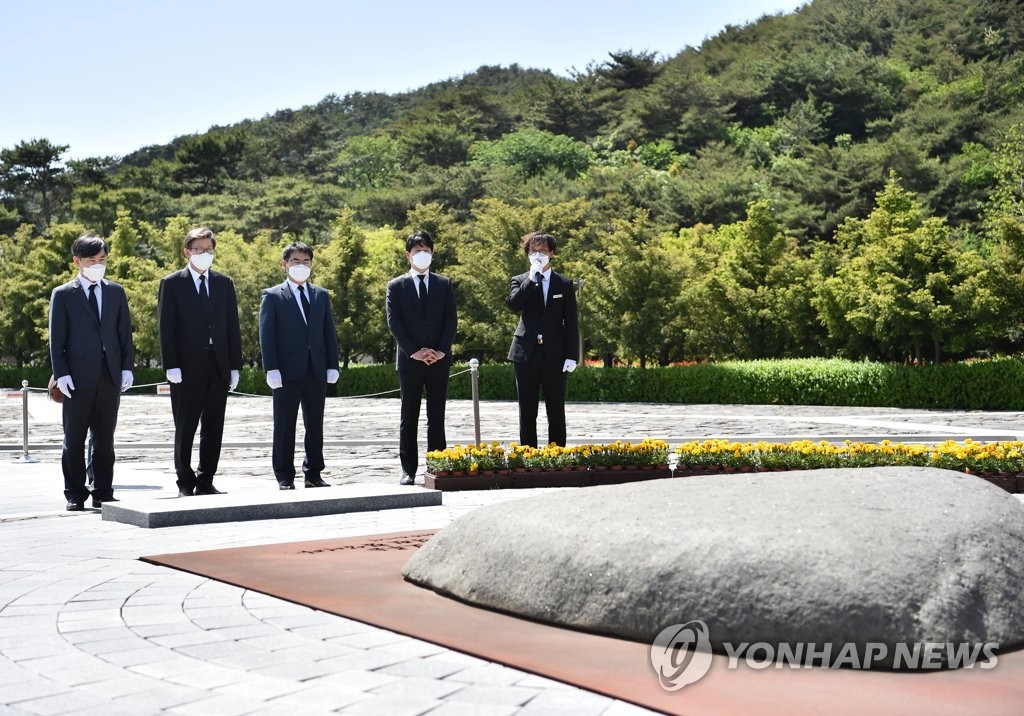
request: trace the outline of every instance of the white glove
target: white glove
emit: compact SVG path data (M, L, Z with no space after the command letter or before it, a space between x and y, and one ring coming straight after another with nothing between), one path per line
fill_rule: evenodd
M530 281L537 281L538 277L542 274L542 270L545 264L545 260L538 258L535 259L531 258L530 261L531 266L530 271Z
M133 372L126 370L121 370L121 392L125 392L132 387L134 381Z
M177 384L182 382L182 373L180 368L173 368L166 371L166 377L168 382Z
M283 381L280 370L275 369L267 372L266 381L271 390L283 387Z
M326 374L326 379L327 383L331 384L335 384L339 380L340 374L337 369L327 369Z
M234 391L238 384L240 379L240 370L231 370L230 373L229 391Z
M59 377L56 382L60 390L66 397L71 398L71 392L76 389L70 375Z
M562 370L569 373L573 372L577 366L577 362L572 359L565 359Z

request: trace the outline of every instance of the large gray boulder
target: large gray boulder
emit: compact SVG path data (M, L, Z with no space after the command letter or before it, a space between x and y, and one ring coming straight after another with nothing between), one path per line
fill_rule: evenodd
M1024 508L1013 496L978 478L940 469L891 467L690 477L558 492L482 508L460 517L433 537L408 561L403 572L410 581L471 603L555 624L651 643L664 628L698 619L706 623L712 646L720 651L742 643L887 645L887 656L871 666L890 666L896 644L997 643L1003 647L1024 642Z

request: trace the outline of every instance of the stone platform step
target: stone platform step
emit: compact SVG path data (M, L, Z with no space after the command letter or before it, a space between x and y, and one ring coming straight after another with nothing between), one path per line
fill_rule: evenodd
M180 498L166 493L158 495L125 495L124 491L118 492L119 502L102 504L102 519L147 528L154 528L200 524L313 516L442 505L442 493L420 487L364 483L334 485L329 488L301 488L301 478L295 491L279 491L275 483L259 482L259 488L230 489L238 485L218 485L226 494Z

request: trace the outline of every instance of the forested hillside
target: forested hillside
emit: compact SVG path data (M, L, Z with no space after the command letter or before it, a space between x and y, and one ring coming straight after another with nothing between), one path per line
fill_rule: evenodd
M313 280L331 289L346 359L388 360L394 353L383 319L384 284L405 267L401 238L413 228L428 228L439 240L434 267L455 279L460 307L457 357L503 358L516 317L503 306L510 276L525 269L516 239L530 230L546 230L561 240L554 268L577 280L587 357L649 364L702 359L820 356L926 361L1021 351L1024 326L1024 11L1008 0L813 0L796 12L732 28L672 57L618 48L567 78L542 69L491 66L403 94L351 94L136 151L126 157L64 162L60 137L29 138L0 152L0 260L19 269L0 275L0 358L17 362L46 361L46 310L50 287L70 276L68 246L83 229L96 230L114 243L108 275L128 288L141 360L156 359L155 290L159 277L183 265L179 245L187 227L206 224L219 233L216 267L235 277L242 304L246 357L258 360L255 319L261 288L280 280L279 242L299 238L317 246Z

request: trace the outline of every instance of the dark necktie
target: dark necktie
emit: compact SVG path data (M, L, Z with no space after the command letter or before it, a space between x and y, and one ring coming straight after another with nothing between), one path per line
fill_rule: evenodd
M200 301L204 309L209 312L211 306L210 297L208 291L208 287L206 283L206 277L204 273L199 276L199 293Z
M298 288L305 321L308 325L310 310L310 305L304 290L304 285L300 284Z
M100 316L98 302L96 295L96 290L97 284L91 284L89 287L88 301L98 322L100 320Z
M543 302L546 306L546 295L544 287L544 276L541 272L538 276L537 284L541 292Z
M427 289L425 279L425 275L421 274L418 277L419 282L418 287L418 294L421 304L425 304L427 297Z
M205 274L201 274L199 278L200 283L199 288L199 293L200 303L208 323L208 334L209 338L208 343L212 346L212 306Z

